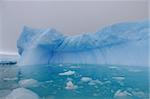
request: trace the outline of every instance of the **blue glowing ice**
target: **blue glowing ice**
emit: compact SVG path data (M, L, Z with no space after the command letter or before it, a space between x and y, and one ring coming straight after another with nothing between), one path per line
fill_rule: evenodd
M18 51L21 56L19 63L21 65L45 64L56 63L64 63L97 64L111 64L132 65L148 65L148 52L149 29L150 29L149 25L149 21L138 21L136 22L127 22L114 24L103 28L95 33L89 33L81 34L73 36L64 35L54 29L49 28L47 29L33 29L28 27L24 27L23 31L17 42Z

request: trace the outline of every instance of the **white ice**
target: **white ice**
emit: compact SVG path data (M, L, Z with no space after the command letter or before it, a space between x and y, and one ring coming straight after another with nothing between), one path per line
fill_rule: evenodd
M6 98L7 99L40 99L38 95L35 93L27 89L23 88L16 88L18 89L14 89Z
M132 96L132 94L126 91L124 91L118 90L114 95L114 99L133 99Z
M26 88L39 86L37 85L39 84L37 80L33 79L23 79L25 80L20 80L19 83L20 86Z
M82 77L81 80L83 82L87 82L92 81L92 78L88 77Z
M61 76L67 75L67 76L75 74L75 71L73 71L69 70L69 71L63 73L59 73L60 77Z
M148 20L144 20L146 21L127 22L119 23L107 26L98 31L94 33L89 33L81 34L73 36L64 35L54 29L49 28L47 29L34 29L27 27L24 28L17 42L18 51L21 57L19 61L20 66L21 65L33 65L37 64L66 63L70 63L91 64L112 64L140 66L148 66L149 52L148 48L149 44L149 29L150 29Z
M77 89L77 85L74 85L72 81L68 81L66 84L66 85L65 89L70 90L72 90Z

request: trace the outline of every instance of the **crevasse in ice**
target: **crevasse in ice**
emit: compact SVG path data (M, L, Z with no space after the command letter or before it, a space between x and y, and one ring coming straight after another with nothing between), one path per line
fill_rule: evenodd
M17 42L18 51L21 57L18 63L21 65L45 64L58 63L70 63L91 64L112 64L133 65L148 65L148 59L149 31L150 27L149 26L149 21L147 20L143 20L145 21L127 22L119 23L107 26L101 29L95 33L85 33L73 36L65 35L64 35L56 30L51 28L43 29L36 29L30 28L25 26Z

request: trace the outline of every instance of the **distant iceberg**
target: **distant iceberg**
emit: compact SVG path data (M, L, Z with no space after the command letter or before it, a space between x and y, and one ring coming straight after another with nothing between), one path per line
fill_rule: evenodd
M19 58L18 54L16 53L12 53L0 52L0 65L11 65L16 64Z
M150 29L148 20L144 21L128 22L114 24L103 28L95 33L86 33L73 36L64 35L56 30L51 28L43 29L35 29L25 26L17 42L18 51L21 57L20 56L19 64L22 65L46 64L57 63L70 63L91 64L111 64L132 65L137 65L135 66L142 65L147 66L148 64L148 57L149 53L148 49L149 43L149 31Z

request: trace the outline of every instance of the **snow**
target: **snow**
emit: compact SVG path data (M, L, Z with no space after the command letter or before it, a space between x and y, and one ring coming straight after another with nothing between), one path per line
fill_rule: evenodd
M72 90L77 89L77 85L74 85L72 81L68 81L66 84L66 85L65 89L70 90Z
M18 51L21 56L19 63L21 65L33 65L38 64L63 63L67 63L100 64L112 64L140 66L147 66L148 64L148 44L149 34L148 36L149 30L149 21L139 21L135 22L126 22L109 25L94 33L90 33L81 34L73 36L64 35L54 29L49 28L47 29L33 29L25 26L17 42Z
M27 88L32 87L34 87L38 85L38 81L34 79L23 79L25 80L20 80L19 83L20 86L23 87Z
M73 71L69 70L69 71L63 73L59 73L60 77L61 76L67 75L67 76L75 74L75 71Z
M6 98L7 99L40 99L38 95L35 93L27 89L23 88L16 88L18 89L14 89Z

